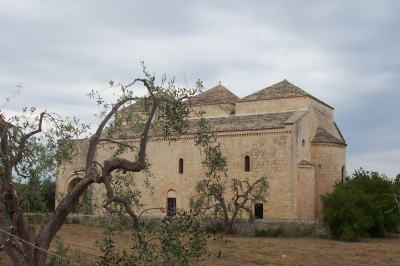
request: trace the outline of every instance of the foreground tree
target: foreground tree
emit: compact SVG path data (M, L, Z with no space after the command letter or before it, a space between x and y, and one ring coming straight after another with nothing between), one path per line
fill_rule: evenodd
M196 144L200 149L204 157L202 164L206 170L205 174L205 178L199 181L196 186L196 190L197 194L191 199L191 208L205 216L212 214L215 218L223 217L224 229L226 233L233 233L235 223L243 210L253 219L252 205L256 203L265 202L268 188L267 178L264 176L254 181L228 177L227 158L222 154L220 143L216 142L216 137L212 132L210 125L205 118L200 118L198 124L199 129L196 138Z
M15 179L30 179L34 175L46 175L50 173L54 175L58 165L74 156L75 147L73 139L83 134L89 128L75 119L63 119L51 113L43 112L36 116L35 109L25 109L23 115L7 118L4 114L0 114L0 136L1 140L0 167L0 189L1 193L0 212L0 226L3 231L0 235L0 248L8 254L13 261L14 265L46 265L47 255L44 251L48 250L56 234L64 223L68 214L74 209L80 198L90 185L94 183L103 184L107 193L107 200L105 207L116 205L121 206L131 218L135 235L141 244L144 240L140 233L140 228L138 216L129 199L122 197L114 192L113 185L113 172L121 170L133 173L144 171L149 168L146 158L146 149L151 127L159 127L167 138L174 134L178 135L187 129L187 120L189 113L189 106L182 101L196 93L201 86L200 82L196 84L196 88L192 89L181 88L163 78L158 86L155 82L155 77L147 72L144 67L144 78L138 78L128 85L120 85L120 97L112 104L107 103L98 93L93 91L90 95L104 108L100 115L101 120L93 136L90 137L86 159L85 166L80 172L82 177L69 193L63 196L57 207L35 230L32 225L28 224L23 214L20 198L15 189ZM121 128L127 125L139 132L140 140L138 146L132 146L126 141L115 141L112 137L121 133ZM95 155L99 143L112 143L117 148L113 157L102 162L96 161ZM118 110L138 101L143 107L141 114L134 119L129 115L117 116ZM141 84L148 90L145 97L138 97L134 88L134 84ZM135 151L134 158L126 159L119 156L127 149ZM3 233L7 230L23 241Z
M361 169L355 171L352 177L347 178L346 182L338 183L333 191L322 196L323 207L322 209L324 222L328 224L332 235L335 238L348 241L354 241L364 236L379 237L383 236L387 232L396 231L396 227L400 225L400 212L397 211L398 206L395 202L392 196L400 190L399 183L379 174L380 173L365 171Z
M149 226L143 226L141 231L142 241L135 241L129 251L123 250L122 252L115 247L114 242L110 236L114 233L114 228L109 228L105 233L105 238L97 244L103 254L94 266L123 265L177 265L184 266L189 265L190 259L198 260L202 258L206 253L207 236L203 229L199 220L193 213L182 210L178 210L174 216L166 216L160 222L160 230L155 230Z

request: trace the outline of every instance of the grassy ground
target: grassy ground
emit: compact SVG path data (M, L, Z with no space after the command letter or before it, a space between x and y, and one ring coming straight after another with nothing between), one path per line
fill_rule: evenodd
M210 240L208 247L211 252L211 256L202 262L196 263L193 265L400 265L400 235L395 234L385 238L375 239L365 239L359 242L351 243L342 242L325 239L305 238L266 238L244 237L225 237L223 241ZM69 256L80 256L85 263L89 265L100 253L95 246L96 240L103 239L103 228L78 225L64 225L59 235L63 240L65 245L71 245ZM118 247L129 249L129 233L119 233L114 237ZM0 265L7 265L7 261L2 253ZM216 257L219 251L222 255L221 259Z

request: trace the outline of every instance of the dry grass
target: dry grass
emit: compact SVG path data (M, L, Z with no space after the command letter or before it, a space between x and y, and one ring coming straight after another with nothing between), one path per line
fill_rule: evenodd
M225 241L209 240L209 247L212 255L204 261L193 265L400 265L400 235L396 234L389 237L378 239L366 239L360 242L350 243L335 241L326 239L304 238L265 238L243 237L225 237ZM103 238L103 228L78 225L64 225L59 235L64 241L65 245L71 245L71 255L80 253L85 263L89 265L100 253L95 246L96 241ZM129 249L129 233L121 233L114 236L117 246L121 248ZM6 263L3 254L1 262L2 266ZM216 257L220 251L222 255L221 259Z

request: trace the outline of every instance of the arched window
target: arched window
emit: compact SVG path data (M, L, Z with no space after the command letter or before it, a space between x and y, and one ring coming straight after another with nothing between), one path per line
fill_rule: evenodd
M246 172L250 172L250 158L247 154L244 159L244 171Z
M254 206L254 215L255 219L263 219L263 204L261 203L255 203Z
M74 177L68 184L67 189L67 193L70 193L80 181L82 179L79 177ZM77 203L74 207L72 211L72 213L80 213L84 210L80 209L83 207L81 205L83 201L83 194L79 199Z
M184 166L184 162L182 158L180 158L179 161L179 170L178 170L181 175L183 172Z
M168 191L167 196L167 216L175 216L176 214L176 192L172 189Z
M343 182L346 176L345 177L346 173L345 166L343 165L341 169L341 182Z

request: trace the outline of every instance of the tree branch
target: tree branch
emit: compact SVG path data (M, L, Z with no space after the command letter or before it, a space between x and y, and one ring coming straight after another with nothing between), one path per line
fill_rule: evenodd
M98 143L103 142L108 142L123 146L132 149L130 150L135 150L135 147L131 145L118 141L110 139L100 139L99 138Z
M45 115L47 115L47 113L46 112L42 112L39 117L39 123L37 129L33 131L22 136L19 146L18 146L15 158L13 160L12 164L14 165L18 163L22 158L22 156L25 150L26 142L29 138L41 132L42 132L42 125Z

